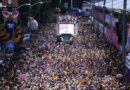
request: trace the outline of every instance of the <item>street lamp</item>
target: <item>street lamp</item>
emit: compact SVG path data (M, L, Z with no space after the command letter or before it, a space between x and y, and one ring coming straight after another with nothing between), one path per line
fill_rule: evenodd
M31 0L29 0L30 5L29 8L29 18L31 15Z
M33 5L30 5L30 9L29 9L29 12L31 17L31 9L34 6L38 4L48 3L49 1L44 1L44 2L41 1L39 2L34 3ZM30 4L31 4L31 0L29 0ZM50 0L51 1L51 0Z
M39 12L38 16L39 26L40 24L40 13L41 5L44 3L40 1L42 0L39 0L40 5L38 6Z
M127 4L127 0L124 0L123 5L123 31L122 36L123 48L122 47L123 51L122 57L124 64L125 62L126 51L125 44L125 38L126 34L125 36L126 30L126 12Z
M23 4L16 8L18 9L24 6L31 6L31 4L30 3L27 3Z
M46 1L42 2L42 1L37 2L30 6L32 7L38 4L41 4L50 2L51 0L50 1Z
M37 2L32 5L31 4L31 8L36 5L39 4L40 4L39 7L39 19L38 17L39 21L40 24L40 8L43 3L48 3L50 1L45 1L43 2L39 0L39 2Z
M38 4L42 4L46 2L36 2L38 3L34 3L34 4L30 6L32 7Z
M31 0L29 0L30 5L29 10L29 18L31 15L31 10L32 12L31 8L36 5L39 4L43 4L43 2L37 2L32 5L31 4Z

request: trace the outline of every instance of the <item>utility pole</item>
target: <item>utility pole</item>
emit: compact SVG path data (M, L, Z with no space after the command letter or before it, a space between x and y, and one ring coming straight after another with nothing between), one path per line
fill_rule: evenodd
M103 7L103 33L104 35L105 27L105 10L106 12L105 8L106 0L104 0Z
M93 13L93 7L92 0L91 1L91 31L93 28L92 27L93 23L92 19L94 18Z
M95 23L96 19L95 21L96 17L95 19L95 0L94 0L93 11L93 28L96 33Z
M97 29L98 29L97 31L99 31L99 25L100 23L99 22L99 18L98 20L99 16L99 13L96 13L98 17L96 19L97 19L98 23ZM98 8L99 6L99 1L98 3Z
M73 7L73 0L71 0L71 10Z
M62 1L63 0L59 0L59 7L61 5Z
M38 18L39 26L40 24L40 15L41 3L38 7L39 11L38 16L39 14ZM41 2L41 0L38 1Z
M29 18L31 15L31 0L29 0L30 5L29 8Z
M111 20L114 20L113 19L113 0L112 0L112 4L110 5L112 5L111 16ZM113 27L111 33L110 41L112 44L112 37ZM112 21L111 22L112 25Z
M127 4L127 0L124 0L123 9L123 28L122 39L123 45L122 43L123 49L123 51L122 58L125 65L125 60L126 52L125 43L125 39L126 27L126 10Z

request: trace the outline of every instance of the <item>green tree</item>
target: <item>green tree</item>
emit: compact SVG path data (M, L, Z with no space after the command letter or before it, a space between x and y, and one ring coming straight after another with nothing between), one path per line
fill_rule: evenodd
M44 17L47 17L47 12L51 7L51 2L49 3L43 3L39 8L39 4L38 4L31 8L31 12L33 17L38 20L39 20L39 15L40 17L40 19L43 23L45 19L48 19ZM22 22L20 23L26 24L28 19L29 13L29 6L25 6L19 9L20 15L20 19L18 19ZM19 5L26 4L24 3L29 3L29 0L20 0ZM44 2L46 0L31 0L31 4L33 4L40 1Z

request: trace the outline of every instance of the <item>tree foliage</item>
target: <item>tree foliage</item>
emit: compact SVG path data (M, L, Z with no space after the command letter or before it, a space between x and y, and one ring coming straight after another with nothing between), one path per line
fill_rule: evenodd
M43 21L48 18L44 18L47 17L47 12L51 7L51 3L43 3L42 5L38 4L37 4L31 8L31 15L36 19L37 19L38 22L40 19L40 22L45 22ZM24 6L19 9L20 15L20 19L19 19L21 23L22 23L26 24L28 19L29 13L29 6ZM29 0L20 0L19 2L19 6L26 3L29 3ZM46 0L31 0L31 4L32 6L35 2L36 3L40 1L44 2Z

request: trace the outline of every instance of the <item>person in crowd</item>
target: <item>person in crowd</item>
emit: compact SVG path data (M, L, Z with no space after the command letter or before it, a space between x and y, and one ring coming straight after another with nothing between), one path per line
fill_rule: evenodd
M29 20L27 24L28 29L33 33L33 34L37 32L38 28L38 23L33 17L29 17Z
M82 19L80 19L79 22L79 34L75 39L73 44L72 45L61 43L57 43L56 40L55 29L54 31L55 24L50 23L45 25L46 26L41 27L38 33L37 38L35 37L31 44L30 49L24 50L22 54L18 57L21 59L17 60L20 62L18 67L19 67L16 71L16 77L15 82L13 85L21 90L129 90L125 82L118 80L119 76L124 77L121 75L123 75L120 69L122 65L123 64L119 63L121 59L121 55L113 46L106 42L105 38L100 38L98 34L89 29L89 25L82 25ZM10 88L8 81L6 78L2 78L0 81L2 84L0 88L4 88L6 87ZM88 43L83 43L86 41Z

